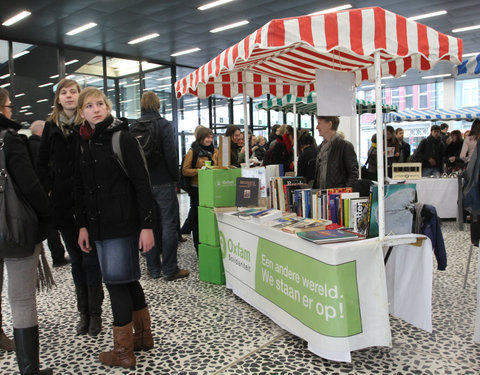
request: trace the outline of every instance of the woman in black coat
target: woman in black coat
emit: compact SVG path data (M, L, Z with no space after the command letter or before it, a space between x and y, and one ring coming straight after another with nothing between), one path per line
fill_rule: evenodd
M62 79L59 83L55 94L53 111L45 125L42 137L37 163L37 171L41 182L50 199L53 212L54 224L61 234L70 257L72 274L75 287L78 308L80 315L80 319L76 327L77 334L89 334L95 337L101 330L101 323L102 303L104 298L101 273L97 255L95 250L88 254L83 253L77 243L78 237L78 228L74 223L73 208L74 204L73 191L74 162L75 152L79 137L74 131L77 104L80 88L76 81L68 79Z
M32 255L20 258L6 258L0 247L0 258L4 261L8 275L8 297L11 307L18 366L21 374L52 374L51 369L39 371L39 332L36 305L36 291L38 258L41 250L41 243L47 236L50 211L47 197L35 173L30 157L26 140L22 139L16 132L21 128L19 124L11 120L12 108L8 93L5 89L0 88L0 130L4 138L0 145L0 152L4 153L6 161L6 171L1 172L16 183L17 191L31 206L36 213L39 224L37 239L37 244L33 250Z
M458 130L453 130L449 135L446 141L447 146L445 151L446 173L449 174L456 171L461 171L465 166L465 162L460 158L460 154L463 146L463 141L461 132Z
M148 253L154 244L153 230L154 222L154 202L148 172L137 140L127 132L128 126L126 119L114 119L111 115L111 104L103 92L93 87L88 87L79 95L78 110L83 122L79 129L81 140L78 150L77 164L75 180L76 219L80 228L78 242L83 252L92 252L91 240L95 242L104 281L110 296L113 318L114 350L100 353L99 360L109 366L133 367L136 362L133 350L150 350L154 345L150 324L150 317L143 290L140 284L139 248ZM114 152L114 145L118 145L120 151Z

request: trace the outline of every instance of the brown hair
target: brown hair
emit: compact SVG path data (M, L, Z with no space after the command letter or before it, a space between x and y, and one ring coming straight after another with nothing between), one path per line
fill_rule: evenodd
M470 130L469 136L476 140L478 140L480 137L480 119L475 119Z
M337 131L339 125L339 121L340 121L338 116L317 116L318 121L319 120L323 120L326 122L331 122L332 124L332 130Z
M59 115L63 112L63 108L59 102L59 96L62 89L72 86L76 86L78 93L82 92L80 86L77 81L65 78L60 80L57 87L54 98L53 110L50 116L46 120L52 122L59 126Z
M9 93L6 89L2 88L0 88L0 107L1 107L5 106L5 102L6 104L8 97L9 99Z
M462 141L463 137L462 138L462 133L458 130L453 130L450 134L451 137L456 136L456 142L458 142Z
M112 105L110 101L102 91L95 87L89 87L85 88L80 94L78 100L78 104L77 109L82 109L83 109L86 99L92 97L99 97L103 99L107 107L108 116L109 114L110 116L112 109ZM83 122L83 120L80 116L80 112L81 111L77 110L76 120L77 124Z
M199 145L201 145L204 139L209 136L212 135L213 135L213 131L209 128L203 127L197 130L196 140Z
M147 110L151 109L152 110L159 111L160 107L160 100L157 94L151 91L148 91L144 92L141 98L141 110Z
M240 131L240 128L238 126L234 125L228 125L225 132L224 136L228 136L228 137L232 138L233 135L237 130Z

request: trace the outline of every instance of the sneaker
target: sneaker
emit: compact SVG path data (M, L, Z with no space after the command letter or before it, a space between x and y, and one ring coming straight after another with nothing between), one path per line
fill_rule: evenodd
M67 258L63 258L63 259L56 261L53 262L52 265L54 268L61 267L70 263L70 260Z
M182 278L187 277L189 274L189 270L183 269L179 269L175 275L165 277L166 280L169 281L173 281Z

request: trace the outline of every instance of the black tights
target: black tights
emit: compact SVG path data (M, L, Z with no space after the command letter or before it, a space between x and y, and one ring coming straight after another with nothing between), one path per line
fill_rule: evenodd
M146 307L146 302L144 292L142 287L138 281L124 284L106 284L106 286L110 296L113 318L113 326L123 326L132 322L132 312L140 310Z

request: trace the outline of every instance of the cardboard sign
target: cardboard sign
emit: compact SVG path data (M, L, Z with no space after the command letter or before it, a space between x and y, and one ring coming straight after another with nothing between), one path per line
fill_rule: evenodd
M321 116L356 116L356 92L355 87L354 74L350 72L341 72L326 70L316 70L316 87L317 109L317 114Z

